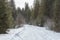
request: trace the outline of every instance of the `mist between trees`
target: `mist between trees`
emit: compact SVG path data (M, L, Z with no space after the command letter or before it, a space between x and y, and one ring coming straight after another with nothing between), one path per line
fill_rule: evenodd
M7 33L5 31L9 28L15 28L16 25L19 25L19 28L21 24L25 24L36 25L42 27L47 27L51 30L58 32L60 32L60 0L34 0L34 3L32 8L29 7L28 3L25 3L25 8L22 8L22 10L19 6L16 10L14 0L9 0L11 1L5 0L0 0L0 33Z

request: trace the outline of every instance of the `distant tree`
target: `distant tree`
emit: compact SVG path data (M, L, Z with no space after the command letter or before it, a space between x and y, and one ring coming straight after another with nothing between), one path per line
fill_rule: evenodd
M25 16L27 19L27 11L29 8L28 3L25 3Z
M36 19L39 13L40 3L39 5L39 0L35 0L34 3L34 16L33 14L34 18L32 19Z
M26 22L28 23L30 19L31 13L31 11L28 5L28 3L25 3L25 12Z
M35 12L36 20L35 20L37 25L40 25L42 27L44 24L44 15L46 12L46 0L41 0L41 4L39 0L36 0L36 2L35 6L36 6L34 10L35 10Z
M14 0L12 0L10 1L10 5L12 8L12 14L14 15L12 15L15 21L16 19L16 15L17 17L16 10Z
M34 5L32 9L31 10L31 17L30 18L31 24L37 25L38 20L37 19L37 18L40 13L40 4L39 0L34 0ZM40 21L40 20L39 19L39 21Z
M18 14L21 13L22 15L22 11L18 6L17 10L17 14ZM18 13L18 12L19 12L20 13Z
M25 18L25 10L26 9L22 8L22 14Z

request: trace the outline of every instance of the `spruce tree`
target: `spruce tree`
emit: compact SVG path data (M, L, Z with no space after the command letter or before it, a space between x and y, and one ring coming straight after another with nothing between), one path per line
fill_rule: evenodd
M55 0L46 0L46 5L45 3L46 9L46 13L44 15L50 18L54 17L53 16L53 5Z
M29 7L28 3L25 3L25 14L26 22L29 23L31 14L31 11Z
M26 9L22 8L22 15L25 16L25 10Z
M54 10L53 14L54 12L54 17L53 18L55 23L55 27L53 29L58 32L60 32L60 0L55 0L54 5Z
M6 10L6 6L4 5L6 5L5 0L0 0L0 33L5 33L5 32L8 27L6 22L7 20L7 14L5 10Z
M33 14L34 18L32 19L36 19L39 13L39 6L40 8L39 0L35 0L34 3L34 16Z
M45 18L47 17L52 19L53 15L53 6L54 0L41 0L40 9L40 11L38 15L39 15L38 18L39 21L40 19L40 25L43 26L45 21L46 21Z
M39 9L39 13L37 19L38 22L36 23L40 24L41 27L43 27L45 19L44 21L44 16L45 18L44 14L47 12L46 3L47 5L47 0L41 0L40 6Z
M14 15L12 15L15 21L16 19L16 15L17 17L15 6L14 0L11 0L10 3L10 5L12 9L12 14Z
M31 9L31 15L30 19L31 23L32 24L36 25L38 21L37 18L39 14L40 9L39 11L40 8L40 4L39 0L34 0L34 8Z
M8 0L0 0L0 33L6 33L6 30L11 26L12 22L11 23L12 19L10 18L12 18L11 14L12 16L11 11L9 8L8 4Z

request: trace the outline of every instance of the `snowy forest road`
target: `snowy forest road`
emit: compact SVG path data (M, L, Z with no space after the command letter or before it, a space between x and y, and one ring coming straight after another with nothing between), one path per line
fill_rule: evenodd
M31 25L24 25L23 27L15 29L10 29L10 32L8 32L9 34L4 35L0 35L0 40L60 40L60 33L58 33L48 30L44 27L40 27Z

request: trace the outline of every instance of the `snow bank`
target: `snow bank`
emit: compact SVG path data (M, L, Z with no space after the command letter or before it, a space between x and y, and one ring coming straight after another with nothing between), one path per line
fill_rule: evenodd
M6 35L2 34L0 36L0 40L60 40L60 33L58 33L51 31L47 30L44 28L31 25L24 25L23 27L15 29L8 29L11 31L7 32L10 34L4 34Z

